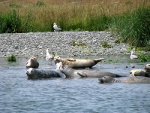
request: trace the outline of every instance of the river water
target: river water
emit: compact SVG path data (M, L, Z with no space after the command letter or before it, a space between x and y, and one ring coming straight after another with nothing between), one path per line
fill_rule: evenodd
M150 84L127 84L123 83L105 84L99 84L97 78L77 79L66 80L62 79L44 80L27 80L25 65L27 59L22 59L24 58L19 59L16 63L8 63L5 58L0 58L0 113L150 113ZM143 68L146 63L110 63L104 62L106 63L100 63L95 66L95 68L124 75L129 75L129 72L132 68L133 65L136 68ZM48 64L44 59L40 59L40 68L47 68L54 69L55 67ZM125 67L128 66L128 68Z

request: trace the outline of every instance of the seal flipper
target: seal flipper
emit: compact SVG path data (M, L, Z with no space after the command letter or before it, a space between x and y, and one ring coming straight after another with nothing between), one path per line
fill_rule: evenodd
M83 78L88 76L84 73L77 72L78 75L82 77Z

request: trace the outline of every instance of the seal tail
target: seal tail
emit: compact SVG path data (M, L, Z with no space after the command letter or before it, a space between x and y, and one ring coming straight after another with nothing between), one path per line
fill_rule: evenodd
M128 77L124 75L123 75L115 74L115 77Z
M100 58L98 59L94 59L95 63L97 63L103 60L104 60L104 58Z

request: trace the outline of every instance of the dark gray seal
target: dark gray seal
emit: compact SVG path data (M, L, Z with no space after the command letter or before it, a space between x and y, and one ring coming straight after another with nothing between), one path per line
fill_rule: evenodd
M101 71L92 69L84 69L80 70L82 69L78 70L80 69L76 70L78 69L73 69L69 67L62 67L62 63L60 62L61 63L57 64L59 68L58 68L61 72L65 74L66 78L99 78L104 76L119 77L124 77L122 75L114 74L115 73L105 72Z
M149 84L150 82L150 78L141 76L134 77L136 76L130 76L122 80L117 80L110 76L105 76L103 77L98 79L99 81L99 83L128 83L133 84L138 83Z
M43 69L45 70L41 69L40 69L31 68L27 69L26 73L28 77L28 79L33 80L40 79L44 79L59 78L65 78L65 75L63 73L55 71L56 70L47 70Z
M58 72L56 68L56 70L37 69L39 66L39 64L36 58L35 57L31 57L27 62L26 68L27 67L26 73L28 77L28 79L33 79L31 80L39 79L43 79L58 78L65 78L65 75L58 70Z

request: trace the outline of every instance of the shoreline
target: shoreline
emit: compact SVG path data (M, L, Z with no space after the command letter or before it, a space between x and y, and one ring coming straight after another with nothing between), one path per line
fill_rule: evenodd
M130 54L130 50L128 50L129 46L128 45L124 43L120 43L120 44L114 42L118 39L118 38L110 32L107 32L104 31L100 32L37 32L31 33L33 32L27 33L12 33L0 34L0 57L7 57L13 54L17 57L26 57L28 58L32 56L45 57L47 47L48 49L49 47L49 53L54 52L58 55L62 57L65 56L69 57L86 56L95 56L116 55L114 54L119 55ZM102 42L106 42L112 47L110 48L106 48L102 47Z

